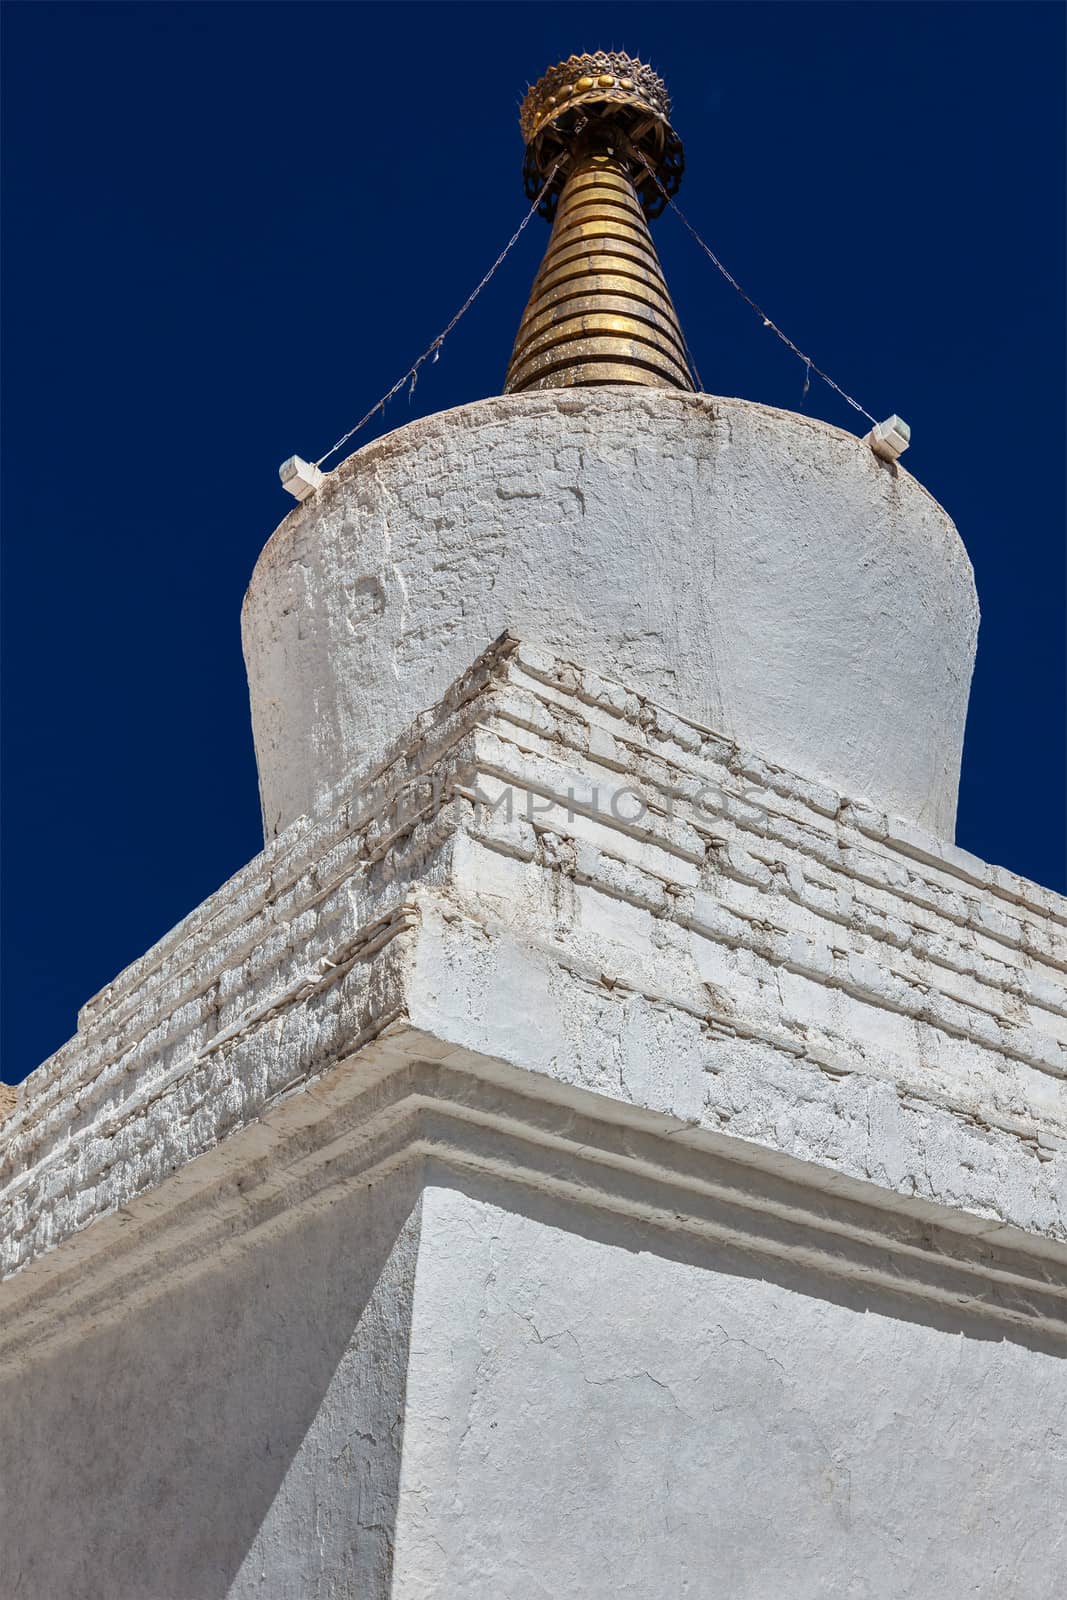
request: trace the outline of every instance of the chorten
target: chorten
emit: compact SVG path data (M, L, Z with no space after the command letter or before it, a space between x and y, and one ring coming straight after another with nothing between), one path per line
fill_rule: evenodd
M642 62L599 52L551 68L522 106L526 190L553 226L499 396L410 423L358 450L314 486L271 536L251 577L242 622L264 821L264 851L81 1009L76 1036L28 1079L0 1127L2 1562L19 1600L420 1600L560 1597L1058 1595L1067 1583L1058 1527L1067 1344L1067 904L952 843L959 767L978 616L971 565L950 517L908 473L850 434L807 417L698 391L648 223L678 189L684 161L663 82Z

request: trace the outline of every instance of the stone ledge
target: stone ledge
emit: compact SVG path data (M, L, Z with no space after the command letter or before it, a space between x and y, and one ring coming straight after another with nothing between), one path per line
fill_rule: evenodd
M1067 1208L1067 1102L1063 1088L1067 953L1061 901L1019 880L979 883L981 864L764 762L599 675L527 650L505 637L397 745L356 777L315 818L298 822L83 1010L79 1035L26 1082L0 1142L5 1270L49 1259L58 1243L99 1230L133 1201L254 1124L281 1096L302 1095L321 1070L375 1038L394 1018L424 1016L448 1043L628 1104L678 1115L685 1124L733 1141L736 1156L800 1154L826 1184L843 1177L868 1183L890 1206L915 1196L970 1225L1062 1239ZM657 1076L610 1055L643 1006L647 1061L662 1053ZM583 1000L554 1055L539 1046L577 995ZM513 793L511 821L486 804L504 785ZM624 794L641 799L639 819L613 803ZM444 1002L465 991L467 1013Z
M351 1058L323 1072L302 1094L281 1094L260 1118L127 1207L0 1287L0 1365L9 1366L121 1317L126 1303L139 1305L254 1245L266 1233L292 1227L303 1211L334 1203L347 1189L375 1184L404 1170L427 1182L425 1162L554 1194L668 1232L700 1236L835 1278L941 1307L944 1317L979 1317L1000 1335L1067 1352L1067 1253L1034 1254L1024 1236L939 1225L932 1210L912 1202L895 1209L881 1204L871 1186L819 1173L805 1162L753 1149L739 1162L734 1141L700 1133L672 1116L614 1104L584 1090L531 1077L507 1064L453 1048L398 1019Z

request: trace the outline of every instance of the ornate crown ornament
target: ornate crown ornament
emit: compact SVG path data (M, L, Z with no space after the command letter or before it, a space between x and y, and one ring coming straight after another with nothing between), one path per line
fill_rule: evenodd
M532 201L539 193L549 173L556 167L554 179L540 206L541 213L551 221L577 145L599 137L626 165L646 217L658 216L666 201L644 162L650 166L669 196L677 192L684 165L683 146L669 123L671 104L664 82L649 66L622 53L599 52L573 56L548 70L527 93L520 111L520 127L527 146L523 170L526 194Z

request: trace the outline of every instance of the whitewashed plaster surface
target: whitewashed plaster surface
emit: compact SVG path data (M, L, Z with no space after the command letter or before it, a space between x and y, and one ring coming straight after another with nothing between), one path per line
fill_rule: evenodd
M834 1600L956 1600L965 1596L1052 1600L1067 1584L1063 1488L1067 1462L1063 1360L967 1329L953 1333L887 1304L823 1293L754 1268L745 1257L598 1223L559 1205L524 1215L511 1202L435 1187L426 1189L413 1318L396 1544L395 1591L409 1600L459 1594L471 1600L555 1600L560 1597Z
M284 521L260 557L246 597L243 626L266 835L272 837L437 699L488 640L505 631L589 665L602 663L633 687L779 763L950 838L953 832L961 748L978 622L971 566L950 518L906 471L879 461L860 439L819 422L743 401L649 389L585 389L499 397L424 419L357 451Z
M23 1598L93 1600L378 1600L387 1596L822 1596L1060 1595L1067 1580L1056 1500L1067 1433L1067 906L1046 890L760 758L599 673L502 639L380 759L358 771L83 1009L78 1035L26 1081L0 1135L2 1459L19 1463L0 1493L0 1539Z
M133 1298L101 1325L85 1317L75 1340L0 1378L0 1591L7 1600L267 1600L360 1600L388 1595L419 1213L409 1194L377 1185L314 1212L293 1214L286 1226L190 1276L187 1261L161 1266L154 1296Z

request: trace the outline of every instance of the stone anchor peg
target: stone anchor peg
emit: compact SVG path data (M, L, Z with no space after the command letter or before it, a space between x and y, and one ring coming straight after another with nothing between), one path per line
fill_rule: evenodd
M879 458L892 463L897 461L902 453L909 447L911 434L910 426L896 414L876 425L864 440Z
M312 495L324 481L326 475L316 466L307 462L297 454L284 461L279 469L279 476L283 487L299 501L303 501Z

